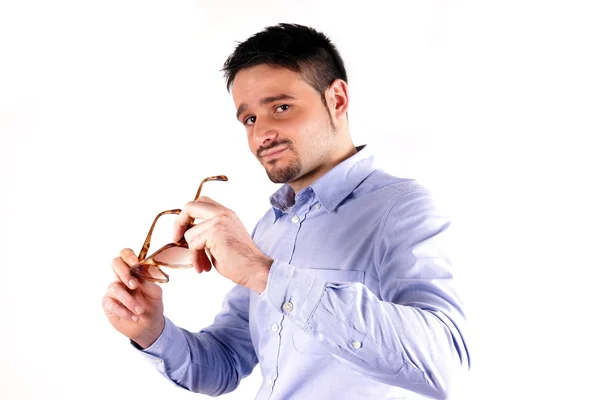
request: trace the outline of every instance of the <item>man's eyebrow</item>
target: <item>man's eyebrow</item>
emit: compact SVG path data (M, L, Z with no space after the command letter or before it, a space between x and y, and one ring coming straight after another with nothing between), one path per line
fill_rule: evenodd
M278 95L265 97L260 100L260 104L263 105L282 100L295 100L296 98L290 95L284 94L283 93ZM236 114L236 119L239 119L240 115L247 110L248 106L247 104L243 103L238 108Z

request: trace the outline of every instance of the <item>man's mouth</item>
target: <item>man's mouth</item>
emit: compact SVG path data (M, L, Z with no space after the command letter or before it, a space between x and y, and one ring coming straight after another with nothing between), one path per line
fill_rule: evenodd
M260 155L260 159L267 161L278 157L288 148L285 146L277 146L273 148L265 151Z

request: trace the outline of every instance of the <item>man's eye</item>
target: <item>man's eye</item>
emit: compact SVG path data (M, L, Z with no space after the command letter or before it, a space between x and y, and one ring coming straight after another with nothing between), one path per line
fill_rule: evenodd
M244 125L251 125L255 123L256 119L256 117L254 116L250 116L244 120Z
M276 109L277 112L282 112L287 110L291 107L289 105L285 104L278 106Z

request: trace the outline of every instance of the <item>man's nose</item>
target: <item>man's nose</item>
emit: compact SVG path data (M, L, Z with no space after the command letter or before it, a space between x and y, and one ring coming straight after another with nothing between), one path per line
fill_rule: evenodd
M256 121L254 125L254 138L256 145L263 146L275 140L277 136L277 132L274 128L272 124L270 124L266 121L263 120L262 122Z

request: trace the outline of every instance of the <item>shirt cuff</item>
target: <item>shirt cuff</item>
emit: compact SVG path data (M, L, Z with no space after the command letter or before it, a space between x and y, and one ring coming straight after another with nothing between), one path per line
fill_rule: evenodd
M326 280L317 277L305 269L295 267L275 259L270 269L265 291L259 296L265 299L274 307L300 325L302 329L305 329L313 315L323 295L326 285Z
M177 326L165 316L165 325L161 334L153 344L144 350L136 343L130 340L131 345L136 349L150 362L160 371L164 373L167 367L179 364L184 360L186 356L187 344L185 336Z

